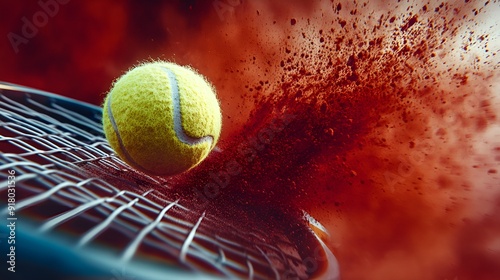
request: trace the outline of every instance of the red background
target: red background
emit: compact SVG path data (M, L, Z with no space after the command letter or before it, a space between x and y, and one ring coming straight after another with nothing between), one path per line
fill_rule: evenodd
M344 279L477 279L496 279L500 272L498 169L500 160L500 145L489 129L498 125L498 94L494 88L493 58L482 57L480 62L464 58L455 65L443 63L448 54L467 55L478 45L482 54L495 55L499 50L487 46L488 41L499 38L472 33L456 48L444 49L444 41L460 33L464 26L474 26L474 14L480 14L499 2L457 1L450 4L414 2L396 11L384 8L381 1L370 1L370 9L385 14L380 20L362 3L323 1L258 1L252 6L249 1L224 0L218 1L82 1L70 0L38 27L34 35L16 48L9 39L10 34L23 35L24 17L31 23L44 19L34 16L44 9L35 1L10 2L1 9L0 28L0 80L41 89L99 105L114 80L132 66L145 60L162 59L192 65L213 82L218 91L224 116L223 141L239 131L257 102L266 94L276 96L277 103L263 103L271 106L296 106L303 127L298 120L291 129L304 129L296 134L302 138L288 139L290 143L322 137L314 149L300 151L310 162L293 162L310 168L306 171L289 168L292 173L300 173L307 200L298 202L322 221L332 233L330 245L339 259ZM328 104L321 104L321 82L342 78L349 71L344 83L327 87L351 94L362 101L366 95L375 101L365 101L363 112L345 110L345 103L336 104L325 94ZM413 170L392 187L377 182L387 170L396 174L408 166L402 162L416 151L427 154L425 160L412 166ZM377 116L377 108L388 108L385 99L370 95L373 88L391 88L392 77L405 86L394 87L390 100L400 107L390 115ZM315 59L331 62L310 73L295 71L312 60L317 46L325 57ZM320 127L334 121L318 117L323 110L345 121L345 127ZM424 40L412 41L409 35L420 24L433 45ZM384 45L374 52L378 39L402 44L385 53ZM358 139L350 135L354 123L365 129L376 127ZM314 84L310 100L300 95L293 86L298 79L297 88L308 89ZM323 149L324 143L331 143L328 137L338 138L339 148ZM361 120L360 116L372 109L378 120ZM327 11L324 17L308 18L323 5ZM383 63L378 58L380 53L388 56L398 64ZM430 86L425 95L419 96L422 85ZM400 42L395 34L406 35L408 41ZM424 66L423 59L434 61L436 65ZM282 86L282 74L291 83ZM309 143L299 144L293 147L309 147ZM274 178L263 176L262 181L270 181ZM424 25L426 15L432 24ZM364 54L374 60L367 63ZM269 162L276 156L269 152ZM282 162L276 162L275 166L284 167ZM408 56L404 63L397 59ZM213 3L225 3L216 8Z

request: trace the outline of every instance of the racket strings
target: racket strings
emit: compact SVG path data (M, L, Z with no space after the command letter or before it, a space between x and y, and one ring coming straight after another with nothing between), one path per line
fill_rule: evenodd
M36 225L41 233L65 236L75 248L102 247L113 253L117 262L149 261L162 267L166 264L192 271L233 278L278 279L283 276L307 279L307 270L294 245L284 234L270 238L267 234L256 229L246 229L238 228L206 212L194 211L189 201L169 200L168 195L151 186L163 186L168 188L168 180L133 171L115 156L103 137L99 110L92 108L72 110L66 101L33 93L25 94L0 88L0 195L6 195L8 170L16 170L17 213ZM2 215L8 210L0 204Z

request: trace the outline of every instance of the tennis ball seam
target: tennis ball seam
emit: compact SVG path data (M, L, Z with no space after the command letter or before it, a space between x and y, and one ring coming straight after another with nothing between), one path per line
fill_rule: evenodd
M178 140L186 145L193 146L207 142L211 148L214 142L214 138L212 135L208 135L198 138L188 135L184 130L182 124L182 116L180 100L180 94L176 75L172 70L160 65L160 68L165 72L171 86L172 109L174 129L175 135ZM119 129L113 114L112 105L112 92L110 92L107 104L107 111L109 120L117 138L119 147L126 159L128 161L133 165L144 171L148 172L149 170L134 160L126 148L122 138L120 134Z
M208 135L198 138L193 137L186 134L182 126L182 116L180 102L180 95L176 75L169 69L165 67L161 67L164 72L166 72L170 82L172 95L173 108L173 112L174 130L177 138L182 142L189 145L195 145L200 144L208 141L211 147L214 140L214 136Z
M142 166L137 163L131 156L126 149L124 144L114 117L113 114L111 106L112 102L112 92L110 92L108 99L107 105L108 117L115 133L117 137L118 142L120 149L123 153L127 160L131 162L133 164L142 168Z

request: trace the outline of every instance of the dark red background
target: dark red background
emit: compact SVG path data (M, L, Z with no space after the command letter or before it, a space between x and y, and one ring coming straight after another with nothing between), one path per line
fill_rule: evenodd
M7 35L11 32L22 36L24 23L22 19L26 18L32 23L43 22L43 17L32 17L44 9L35 1L24 1L3 6L2 14L1 66L0 75L2 80L54 92L80 100L100 105L104 93L108 90L112 81L130 67L140 61L151 58L175 59L184 55L188 50L175 46L182 40L180 30L187 35L191 32L197 33L201 23L199 14L215 13L209 4L195 4L196 1L70 1L66 4L50 1L41 1L45 3L57 3L58 9L54 16L49 16L46 24L39 24L33 38L28 38L28 42L13 47ZM170 13L175 14L180 21L168 17Z
M0 80L37 88L99 105L114 79L139 62L152 59L163 59L193 66L215 84L223 108L224 124L220 146L228 151L234 150L234 143L245 142L285 109L298 116L233 180L256 188L229 191L232 201L240 193L251 193L260 199L256 204L288 201L312 213L330 230L329 244L339 259L344 279L497 279L500 274L499 215L500 203L498 170L500 162L498 80L498 19L487 32L476 30L484 14L499 4L494 1L415 2L386 5L384 1L357 3L349 1L252 1L69 1L58 9L26 44L19 44L17 53L9 40L11 32L22 36L24 16L29 21L43 9L36 1L2 4L0 29ZM201 184L211 167L206 165L180 178L181 184L193 180ZM235 156L223 154L209 163L222 164Z

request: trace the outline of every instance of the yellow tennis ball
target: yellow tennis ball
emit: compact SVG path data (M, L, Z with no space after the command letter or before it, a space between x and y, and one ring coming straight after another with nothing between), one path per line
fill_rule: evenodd
M167 62L160 61L142 64L130 70L117 80L108 94L103 105L103 126L106 137L111 146L121 159L133 167L144 172L156 175L173 175L189 170L201 162L215 146L219 138L221 129L221 113L219 104L213 87L204 77L191 68Z

